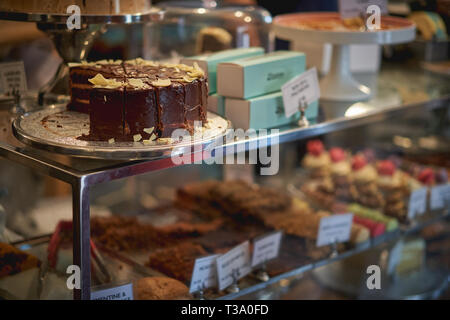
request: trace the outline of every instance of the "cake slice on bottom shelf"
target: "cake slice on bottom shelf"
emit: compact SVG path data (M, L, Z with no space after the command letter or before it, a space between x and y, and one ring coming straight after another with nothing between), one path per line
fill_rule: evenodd
M20 299L38 299L39 270L41 263L39 259L30 254L18 249L12 245L5 243L0 243L0 289L5 291L13 297Z
M146 266L154 269L168 276L183 282L186 283L190 280L194 265L195 259L199 258L208 254L204 248L198 244L194 244L189 242L185 242L173 247L156 250L150 254Z
M137 280L134 284L134 300L177 300L192 299L192 297L189 293L189 288L184 284L178 280L166 277L148 277Z

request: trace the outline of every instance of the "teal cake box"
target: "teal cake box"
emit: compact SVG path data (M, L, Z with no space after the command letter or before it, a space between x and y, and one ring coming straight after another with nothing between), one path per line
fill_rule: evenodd
M218 64L217 69L217 93L222 96L235 98L246 99L278 91L280 90L282 85L296 76L304 72L306 67L306 58L304 53L289 51L277 51L268 54L235 60L230 62L223 62Z
M225 98L222 96L215 94L211 94L213 95L208 96L208 110L218 114L223 117L225 116Z
M300 119L300 111L287 119L285 115L281 90L277 92L246 100L242 99L228 98L225 99L225 117L232 122L234 128L240 128L244 130L251 128L255 130L269 128L275 128L292 123ZM310 122L314 122L318 115L318 101L314 101L308 105L305 111L305 116Z
M217 65L220 63L244 58L251 57L264 54L264 49L259 47L251 47L249 48L242 48L226 50L214 53L190 57L181 59L180 63L188 65L193 65L194 61L203 69L208 76L209 94L216 93L217 89L217 81L216 77L217 69Z

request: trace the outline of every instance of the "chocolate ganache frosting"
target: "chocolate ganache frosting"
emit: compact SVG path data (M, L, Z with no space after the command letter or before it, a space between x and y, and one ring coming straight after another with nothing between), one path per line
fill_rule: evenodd
M162 64L138 58L130 61L108 60L70 65L70 77L71 99L67 109L89 114L90 122L90 134L79 139L94 141L137 141L169 137L175 129L183 128L193 133L195 121L206 123L206 115L208 84L203 71L197 65L191 66L180 64Z

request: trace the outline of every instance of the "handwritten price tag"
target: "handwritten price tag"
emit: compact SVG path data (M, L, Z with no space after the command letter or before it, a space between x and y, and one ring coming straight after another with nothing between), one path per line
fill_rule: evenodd
M284 84L281 89L282 93L285 115L288 118L295 114L295 113L299 111L299 106L303 103L308 104L319 99L320 97L320 90L318 80L317 72L316 68L312 68L298 76L292 79Z
M374 5L378 6L380 9L380 13L384 15L388 13L387 0L339 0L338 6L340 15L342 19L358 17L366 13L367 7Z
M213 255L197 259L195 261L191 282L190 289L190 293L197 292L208 288L217 287L217 273L216 260L220 255Z
M282 232L275 232L258 238L254 240L253 252L252 259L252 267L258 266L267 261L275 258L278 256L280 248L282 236Z
M251 271L250 251L249 242L247 241L235 247L226 253L217 258L217 272L218 276L219 290L222 290L233 284L234 282L250 273Z
M25 71L23 61L17 61L19 62L0 63L0 87L4 93L11 93L14 89L19 91L23 93L27 91L27 85Z
M420 215L424 213L425 213L426 209L427 201L427 194L428 190L425 186L412 192L410 196L408 208L408 215L407 215L409 219L413 219L416 215Z
M441 209L445 207L446 205L450 206L450 184L446 184L444 185L440 185L432 187L431 191L430 204L430 208L433 210Z
M396 267L400 261L402 256L403 246L403 242L399 241L391 250L389 254L388 263L387 270L388 268L388 274L393 274L395 271Z
M316 244L318 247L335 243L344 242L349 241L351 229L352 225L353 215L354 214L348 213L346 214L340 214L334 215L327 217L321 219L319 228L318 233L317 242Z
M91 300L133 300L133 287L131 283L127 284L115 287L91 292Z

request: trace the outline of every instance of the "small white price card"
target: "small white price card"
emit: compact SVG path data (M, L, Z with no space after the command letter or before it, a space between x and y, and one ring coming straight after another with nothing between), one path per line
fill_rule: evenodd
M128 283L128 284L123 285L106 289L99 290L91 292L91 300L133 300L133 288L132 283Z
M423 187L412 192L410 196L408 207L408 215L407 215L409 219L413 219L416 215L420 215L424 213L425 213L427 204L427 196L428 188L424 187Z
M338 5L341 18L344 19L356 17L360 17L361 15L366 13L368 7L372 5L378 6L380 10L380 13L384 15L388 13L387 0L339 0Z
M245 276L251 272L250 249L249 242L247 241L235 247L226 253L218 257L216 261L217 265L217 272L218 276L219 290L223 290L234 283L239 279Z
M25 71L23 61L16 61L18 62L0 63L0 88L3 93L9 93L15 89L23 93L27 91L27 85Z
M299 111L299 107L303 104L308 104L319 99L320 97L320 90L318 80L317 72L316 68L312 68L298 76L292 79L284 84L281 89L282 92L285 115L287 118L290 117Z
M253 244L252 267L258 266L267 261L275 258L278 256L280 248L282 236L282 231L277 231L260 237L255 239Z
M438 185L431 188L430 204L430 208L433 210L441 209L445 207L446 206L450 206L450 184L446 184L444 185Z
M402 256L403 246L403 241L400 241L396 243L396 244L391 250L389 254L387 267L388 269L388 274L393 274L395 271L396 267L400 261Z
M198 292L207 288L216 287L217 285L217 273L216 260L220 255L210 255L212 256L203 257L195 260L195 261L190 287L190 293Z
M349 241L352 224L353 214L351 213L347 213L345 214L338 214L327 217L322 218L320 222L318 233L317 242L316 244L318 247L335 243L344 242Z

